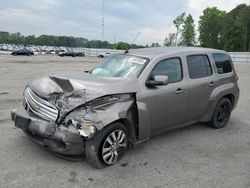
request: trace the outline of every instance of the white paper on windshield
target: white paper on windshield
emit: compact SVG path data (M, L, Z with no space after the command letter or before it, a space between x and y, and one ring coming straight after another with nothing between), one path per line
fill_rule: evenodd
M146 61L146 60L141 58L135 57L130 57L128 60L128 62L133 63L139 64L143 65Z

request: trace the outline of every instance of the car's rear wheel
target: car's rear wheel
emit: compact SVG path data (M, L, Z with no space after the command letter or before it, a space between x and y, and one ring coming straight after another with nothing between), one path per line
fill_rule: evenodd
M126 127L122 124L117 122L110 125L109 126L98 133L92 138L86 142L85 153L88 163L97 168L101 168L112 165L116 163L121 159L127 150L128 148L128 133Z
M216 107L214 111L213 116L210 122L209 121L209 125L217 129L225 127L229 119L230 119L232 107L232 104L230 100L226 98L224 98L220 100Z

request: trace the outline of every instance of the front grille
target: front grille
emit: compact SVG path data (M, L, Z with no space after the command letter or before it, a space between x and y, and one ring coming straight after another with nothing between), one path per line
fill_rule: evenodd
M26 105L26 109L33 113L33 114L42 118L46 120L55 122L57 120L58 114L58 109L53 105L52 104L36 95L31 89L27 87L24 92L24 97Z

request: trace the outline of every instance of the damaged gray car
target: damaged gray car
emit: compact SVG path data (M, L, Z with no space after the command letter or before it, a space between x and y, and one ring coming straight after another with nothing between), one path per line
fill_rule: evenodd
M157 134L170 130L204 121L215 128L221 128L226 125L230 117L231 112L236 106L239 96L239 89L237 83L238 78L234 70L230 57L226 52L212 49L184 47L178 48L154 48L131 50L127 51L123 54L112 55L90 72L67 73L59 75L52 75L37 79L29 83L24 90L24 98L22 106L11 112L12 120L15 121L15 126L22 129L30 138L40 145L54 152L67 158L85 157L90 164L97 168L101 168L114 164L124 155L127 150Z

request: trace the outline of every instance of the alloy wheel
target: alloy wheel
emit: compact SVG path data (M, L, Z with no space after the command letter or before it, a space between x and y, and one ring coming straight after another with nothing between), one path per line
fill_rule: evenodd
M125 151L126 151L127 147L127 140L125 132L122 130L116 130L112 132L111 132L106 138L103 144L102 151L102 158L105 163L109 165L115 164L118 160L119 159L119 155Z

